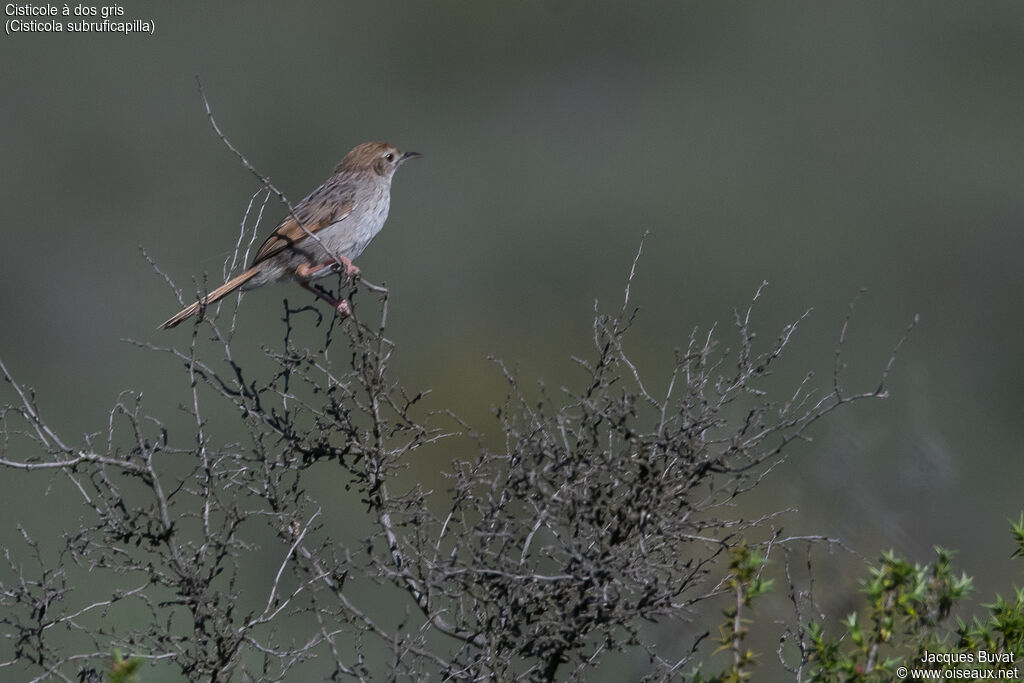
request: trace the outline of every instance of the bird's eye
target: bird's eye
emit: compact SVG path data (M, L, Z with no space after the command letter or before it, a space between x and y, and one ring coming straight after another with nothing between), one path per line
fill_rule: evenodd
M388 162L392 162L394 159L394 157L393 153L388 152L385 156L385 158Z

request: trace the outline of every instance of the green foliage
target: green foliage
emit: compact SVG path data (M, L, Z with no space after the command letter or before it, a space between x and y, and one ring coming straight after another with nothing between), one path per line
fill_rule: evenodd
M861 585L868 606L843 618L837 635L828 634L824 625L812 621L799 632L799 662L782 661L798 680L816 683L889 683L902 680L932 680L924 671L935 673L939 680L990 676L996 679L1020 680L1021 661L1024 656L1024 589L1015 589L1012 600L997 595L994 603L982 605L989 611L984 619L973 617L969 623L956 619L955 626L946 625L956 607L973 589L971 577L953 572L953 552L937 546L935 561L928 565L912 564L891 551L884 553ZM688 674L693 683L735 683L752 680L756 654L744 645L750 630L753 601L772 589L772 581L762 577L768 562L759 549L740 544L732 549L729 572L722 584L722 593L731 596L721 626L717 652L731 653L731 663L716 674L704 674L705 666L699 665ZM1024 556L1024 514L1019 522L1011 522L1011 532L1018 547L1013 556Z
M137 683L141 680L138 671L142 663L142 659L131 657L125 659L119 650L115 650L113 656L107 676L108 683Z
M748 625L752 621L743 617L743 609L752 607L753 601L772 589L773 581L762 576L769 560L757 549L752 549L743 542L731 549L729 572L724 583L727 594L734 596L735 601L722 611L726 619L720 627L720 636L716 640L720 645L716 652L729 651L732 655L730 664L721 672L706 678L698 667L691 676L695 683L737 683L751 679L756 657L752 650L743 645L749 630Z
M955 630L944 625L954 608L972 589L972 579L963 574L956 576L952 568L953 552L936 547L936 560L930 565L913 565L891 552L885 553L862 584L868 603L866 614L852 613L843 622L843 628L838 637L829 637L821 624L811 623L806 627L807 655L801 665L810 681L824 683L854 682L879 683L902 679L915 680L914 670L1005 670L1013 667L1024 652L1024 591L1016 589L1014 601L1008 601L998 596L994 604L984 605L990 613L986 620L974 618L970 624L958 620ZM1022 523L1013 525L1012 532L1019 545L1022 539Z
M869 603L865 619L855 611L842 622L846 632L837 639L829 638L820 624L812 623L806 628L811 646L810 661L815 665L810 680L823 682L840 681L893 681L895 669L906 661L908 653L920 654L945 650L943 637L939 633L941 623L948 617L953 606L971 590L972 580L965 575L955 576L952 570L952 552L936 547L937 560L931 565L912 565L891 551L882 555L879 565L871 570L869 578L861 584Z
M1011 532L1018 546L1012 556L1024 556L1024 514L1023 512L1017 522L1011 522Z

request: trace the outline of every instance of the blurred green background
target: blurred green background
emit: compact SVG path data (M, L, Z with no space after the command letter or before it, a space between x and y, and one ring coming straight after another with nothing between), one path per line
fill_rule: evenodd
M4 240L0 253L0 355L20 380L37 388L41 405L67 437L103 429L110 404L123 388L143 390L149 411L166 416L183 399L186 385L175 364L121 342L121 338L187 343L187 330L155 330L179 305L141 256L140 245L189 292L193 276L217 281L256 181L212 133L195 87L198 74L224 133L295 202L323 180L349 147L378 138L426 155L397 174L388 225L358 262L367 280L386 283L392 294L390 337L397 342L396 374L412 389L432 388L434 407L450 407L483 430L494 429L488 406L502 398L500 376L485 357L494 354L554 388L580 378L568 356L588 352L593 301L615 308L642 233L650 232L632 294L642 313L630 349L654 387L663 387L673 352L694 326L727 325L763 279L771 282L753 316L764 343L810 306L816 310L797 337L786 362L794 375L815 368L826 386L841 321L859 288L868 288L851 328L847 376L851 389L873 390L890 349L914 313L922 316L891 377L892 399L843 411L757 490L762 511L796 507L786 531L835 535L869 557L891 546L924 563L935 543L960 550L959 562L987 597L1016 581L1005 521L1024 507L1021 323L1024 241L1024 5L1018 2L791 2L785 3L379 2L131 3L125 17L155 20L156 35L17 34L0 36L0 200ZM3 539L28 518L41 525L58 506L42 481L7 472L0 482ZM301 290L278 286L247 294L240 315L241 346L279 342L281 299L302 300ZM272 205L261 229L264 236L284 212ZM430 487L444 487L431 466L418 468Z

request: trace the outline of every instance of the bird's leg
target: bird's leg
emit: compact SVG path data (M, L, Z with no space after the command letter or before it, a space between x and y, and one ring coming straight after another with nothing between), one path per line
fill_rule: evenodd
M347 300L343 299L336 299L320 289L311 285L307 280L300 280L299 284L319 298L327 302L335 308L342 321L351 314L351 309Z
M310 280L326 268L333 270L340 265L345 268L345 283L353 281L359 275L360 271L349 258L339 255L338 259L316 264L301 264L296 267L295 271L299 284L319 298L327 302L336 309L341 319L344 319L351 315L351 309L347 299L336 299L328 294L323 290L310 284Z
M301 280L308 280L313 278L318 273L324 269L336 264L333 261L316 264L301 264L297 266L295 272L297 277Z
M360 273L360 269L348 258L340 254L336 260L329 261L317 264L301 264L296 267L296 275L303 280L308 280L325 268L332 268L336 266L340 263L345 269L345 277L346 283L353 281Z

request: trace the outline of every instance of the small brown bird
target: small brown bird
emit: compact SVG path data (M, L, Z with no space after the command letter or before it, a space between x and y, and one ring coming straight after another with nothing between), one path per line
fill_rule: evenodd
M359 271L352 263L382 228L388 216L392 176L406 160L422 156L414 152L403 152L390 144L379 142L366 142L352 149L336 167L331 177L294 207L293 215L285 217L259 249L250 268L176 314L161 325L163 329L171 328L237 289L249 290L272 282L293 280L333 306L343 318L350 314L348 301L335 299L311 285L311 281L336 272L336 266L343 265L347 278L355 277Z

